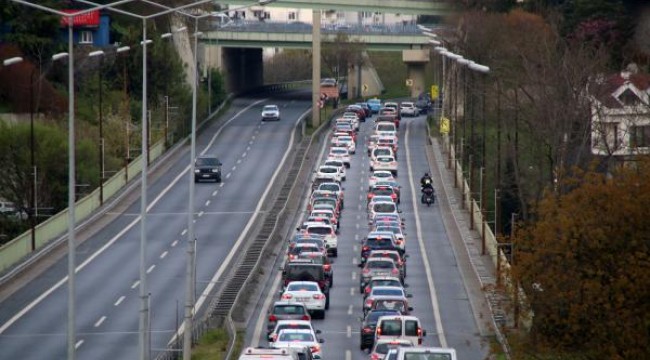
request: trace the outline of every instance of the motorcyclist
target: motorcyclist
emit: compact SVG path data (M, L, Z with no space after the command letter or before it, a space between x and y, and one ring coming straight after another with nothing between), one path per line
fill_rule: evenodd
M425 173L420 182L421 184L421 189L423 189L427 187L429 187L433 188L432 182L432 178L430 177L429 173Z

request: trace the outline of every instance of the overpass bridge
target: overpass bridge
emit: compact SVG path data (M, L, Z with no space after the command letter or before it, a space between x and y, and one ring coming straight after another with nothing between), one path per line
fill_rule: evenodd
M398 14L446 16L450 14L454 7L453 1L447 0L276 0L274 3L264 5L268 7L291 8L299 8L319 10L358 11L367 11ZM217 2L223 4L242 6L250 4L250 0L218 0Z

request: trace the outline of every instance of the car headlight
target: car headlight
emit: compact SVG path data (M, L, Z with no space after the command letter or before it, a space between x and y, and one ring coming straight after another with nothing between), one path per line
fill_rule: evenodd
M214 173L218 173L219 171L219 169L212 169L211 172Z
M195 169L194 172L196 173L200 173L200 169Z

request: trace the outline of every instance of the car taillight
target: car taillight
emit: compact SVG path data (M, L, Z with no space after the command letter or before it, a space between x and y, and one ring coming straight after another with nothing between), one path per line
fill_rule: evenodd
M317 294L313 295L313 298L319 300L324 299L325 297L325 295L321 294Z
M293 260L297 257L295 255L291 254L290 253L289 258L291 260Z
M304 320L311 320L309 316L310 315L304 314L306 315L303 315L301 319Z
M373 330L369 327L364 327L363 330L362 330L364 334L368 334L373 332Z
M275 322L277 321L277 317L274 315L270 315L268 320L270 321L268 322Z
M370 359L373 360L379 360L379 355L375 353L372 353Z
M362 249L362 251L368 251L370 249L369 246L364 246Z
M370 273L370 269L366 268L364 269L363 269L362 273L365 274L366 274Z
M402 243L402 240L396 240L396 244L399 245L403 244Z
M391 194L391 198L394 200L396 200L396 196L397 197L395 194Z
M370 199L374 196L372 194L368 194L367 197L369 199Z
M323 266L325 272L326 271L330 271L331 269L331 265L329 264L327 264Z
M320 346L313 346L309 347L311 348L312 353L319 353L320 351Z
M377 327L376 331L376 335L379 336L381 336L382 333L381 328Z
M290 294L283 294L281 298L284 300L287 300L292 298L292 295Z
M365 293L368 294L370 293L370 287L366 287L364 290Z
M423 332L421 328L418 327L417 331L417 335L418 337L422 337L423 336Z
M391 273L394 275L397 275L399 273L398 269L392 269Z
M398 260L397 265L399 266L403 266L403 261L402 260Z
M277 336L278 338L277 334L274 334L271 338L271 342L273 342L277 341Z
M365 302L365 306L369 308L372 307L373 302L372 300L368 300Z

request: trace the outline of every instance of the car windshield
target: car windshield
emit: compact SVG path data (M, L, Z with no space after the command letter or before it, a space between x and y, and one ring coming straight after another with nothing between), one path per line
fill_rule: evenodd
M303 254L298 257L302 259L306 259L313 260L311 261L315 264L319 264L321 265L325 263L325 259L324 256L319 256L311 254L306 254L308 255Z
M375 248L378 247L392 247L392 242L387 238L383 238L373 237L367 239L366 244Z
M304 283L297 283L293 282L295 283L290 283L287 288L287 291L310 291L314 292L319 290L318 286L316 284Z
M393 177L391 176L393 175L388 172L377 172L372 174L374 175L372 176L379 178L386 178Z
M391 269L394 267L394 263L390 261L371 261L367 263L367 267L371 269Z
M389 196L393 194L393 190L389 188L376 188L371 192L376 195L387 195Z
M382 279L380 280L373 280L370 285L373 287L378 286L401 286L401 284L398 280L392 279Z
M380 131L394 131L395 129L395 127L391 125L387 124L380 124L377 126L377 130Z
M309 227L307 230L308 233L312 234L327 235L331 234L331 228L327 227L323 227L313 226L314 227Z
M298 323L296 324L292 323L289 323L285 324L281 324L276 327L276 333L278 333L282 330L287 329L296 329L301 330L299 329L311 330L311 326L308 324Z
M422 353L416 352L414 353L405 353L403 359L406 360L450 360L452 359L451 354L447 353Z
M313 337L310 333L304 332L297 333L293 332L283 332L279 337L278 341L287 342L310 342L315 341Z
M381 354L387 354L388 350L391 349L401 347L412 347L412 344L406 342L402 343L401 342L397 342L397 343L378 343L375 349L375 352Z
M366 318L366 322L376 324L378 320L381 316L398 315L399 315L399 312L395 311L377 310L379 311L373 311L369 312Z
M315 264L290 264L287 268L286 276L293 280L300 281L315 281L320 280L323 274L323 270L321 265Z
M336 192L340 191L340 186L337 184L329 183L325 183L327 184L322 184L319 186L319 190L332 191Z
M400 289L385 289L381 288L383 289L373 289L372 293L373 295L384 296L402 296L404 295L402 290Z
M379 231L388 231L392 232L397 235L399 235L401 234L401 230L399 227L395 226L379 226L374 230Z
M391 154L391 150L387 148L377 148L376 150L375 148L374 154L375 156L384 155L389 155Z
M344 149L335 148L331 150L331 153L334 154L347 154L347 150L345 149Z
M383 213L388 213L393 212L397 209L395 209L395 204L391 203L378 203L373 206L373 210L376 212Z
M277 315L300 315L305 314L305 310L304 306L292 305L276 305L273 310L273 313Z
M197 166L219 166L220 164L219 160L217 158L207 157L199 157L201 158L197 158L196 163Z
M263 108L263 111L276 111L278 110L277 106L272 105L268 105Z
M322 167L321 169L320 167L320 172L323 173L337 173L338 171L338 169L333 167Z
M402 312L406 309L405 305L403 301L397 300L380 299L380 300L375 301L375 305L374 308L376 309L380 309L397 310L401 312Z
M314 206L322 204L326 204L330 205L335 206L336 202L336 199L324 197L322 198L315 199L313 204Z

